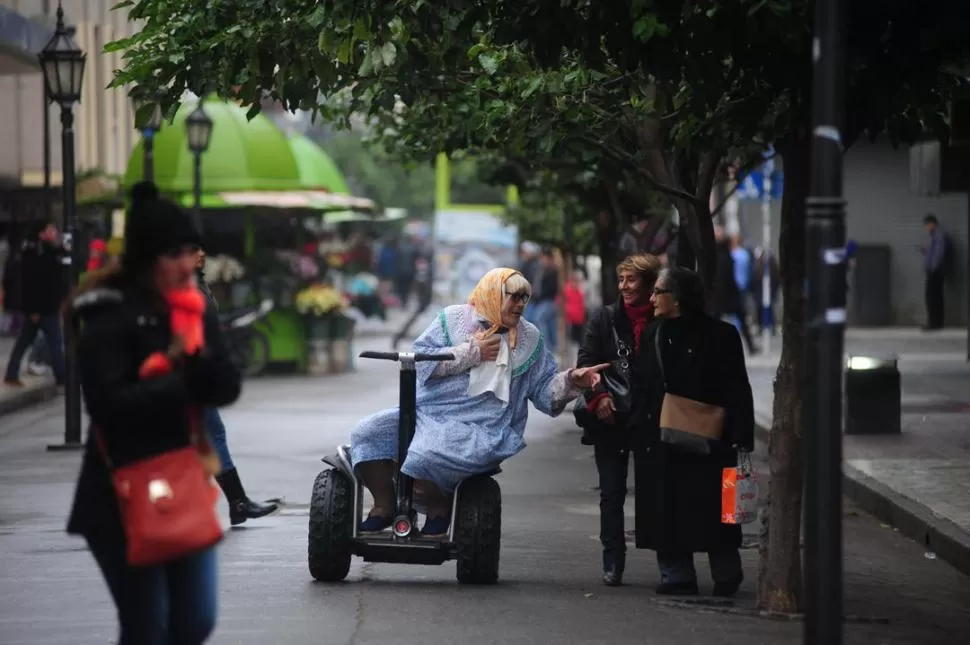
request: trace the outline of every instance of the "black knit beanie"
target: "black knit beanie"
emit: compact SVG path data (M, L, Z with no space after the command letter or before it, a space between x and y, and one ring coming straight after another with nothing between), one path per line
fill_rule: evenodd
M151 266L159 256L189 244L201 245L201 235L190 216L175 203L160 196L158 189L153 183L145 181L137 184L132 188L130 205L125 232L125 249L123 259L123 265L127 271L139 272Z

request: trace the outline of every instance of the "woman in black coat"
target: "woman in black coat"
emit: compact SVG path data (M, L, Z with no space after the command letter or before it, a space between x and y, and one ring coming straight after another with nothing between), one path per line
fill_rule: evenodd
M121 265L96 274L72 300L68 312L84 321L78 351L81 385L91 425L67 532L85 537L118 609L121 645L162 644L197 645L205 642L215 625L217 606L216 554L214 546L163 565L134 568L126 560L126 539L110 472L92 429L97 428L113 466L117 468L190 445L190 409L230 404L240 395L241 377L229 359L220 332L212 317L205 319L203 349L187 356L170 330L169 308L162 294L168 290L180 290L192 285L200 239L191 219L176 204L160 198L153 184L138 184L133 192L126 234L126 251ZM139 378L139 370L148 356L164 352L176 367L167 374L148 379Z
M617 376L614 370L626 363L629 370L628 381L639 380L638 357L642 352L642 337L653 318L650 295L661 264L654 255L638 254L625 258L617 267L619 299L615 304L605 306L590 319L578 354L577 367L587 367L605 363L613 363L611 370L598 386L585 394L585 406L576 410L577 423L584 428L583 443L594 445L594 455L599 478L600 502L600 538L603 549L603 583L609 586L620 586L624 572L626 548L624 525L624 506L627 490L629 456L634 444L635 429L642 424L640 405L644 400L630 395L623 397L610 390L608 383Z
M742 537L740 525L721 524L722 469L738 466L738 450L752 451L754 421L752 396L740 336L733 325L712 318L704 312L704 293L700 277L690 270L678 268L661 271L651 298L656 318L642 340L650 350L640 352L640 395L645 399L644 430L645 445L636 456L636 547L656 550L662 579L657 591L662 594L690 595L699 593L692 554L702 552L708 554L715 586L714 595L733 596L744 579L739 551ZM660 415L665 392L725 408L722 439L712 442L710 454L695 454L661 441ZM658 358L658 348L663 361L662 370Z

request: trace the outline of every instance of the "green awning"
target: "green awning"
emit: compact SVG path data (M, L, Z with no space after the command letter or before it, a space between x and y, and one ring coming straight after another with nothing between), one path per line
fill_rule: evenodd
M202 189L207 194L244 191L282 191L303 189L300 171L286 135L267 117L260 114L250 121L246 118L247 110L234 104L212 99L204 102L206 112L214 123L209 148L202 156ZM155 181L162 193L191 196L193 188L193 156L188 147L184 120L197 107L197 100L182 103L172 123L165 122L154 138L154 161ZM144 143L143 139L136 146L131 156L124 179L124 188L129 188L143 177Z
M343 174L335 163L318 144L303 135L296 135L289 138L289 145L297 164L302 188L308 190L324 190L335 193L349 195L350 191Z

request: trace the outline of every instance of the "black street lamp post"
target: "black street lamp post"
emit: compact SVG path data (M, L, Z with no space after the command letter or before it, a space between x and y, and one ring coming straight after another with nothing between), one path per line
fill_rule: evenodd
M203 100L200 96L196 109L186 118L185 123L189 148L194 157L194 179L193 183L195 224L199 231L202 232L201 201L201 156L208 149L213 127L213 122L203 109Z
M135 112L136 129L140 131L144 140L143 178L147 181L154 181L154 164L153 147L155 134L160 130L163 118L161 106L155 98L135 95L132 101Z
M840 0L818 0L815 4L815 34L813 42L813 119L811 161L811 193L806 201L807 211L806 250L807 254L806 369L804 412L806 439L806 473L810 474L805 489L805 557L806 585L804 641L807 645L842 645L842 616L842 385L846 297L845 204L843 197L843 144L841 136L844 114L845 86L845 3Z
M55 34L39 54L48 100L61 106L62 131L63 240L67 257L66 285L69 293L77 284L78 250L76 202L76 183L74 121L73 106L80 102L86 57L74 40L75 28L65 26L63 8L58 4ZM65 440L63 444L49 446L48 450L81 449L81 398L77 359L78 324L73 319L66 324Z

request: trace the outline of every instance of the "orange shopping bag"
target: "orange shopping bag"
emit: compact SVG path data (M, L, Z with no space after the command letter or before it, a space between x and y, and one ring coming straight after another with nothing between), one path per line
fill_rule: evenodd
M752 467L749 454L745 452L738 452L738 467L730 468L724 468L722 474L722 496L721 523L726 524L747 524L755 521L757 517L758 483L757 476Z

